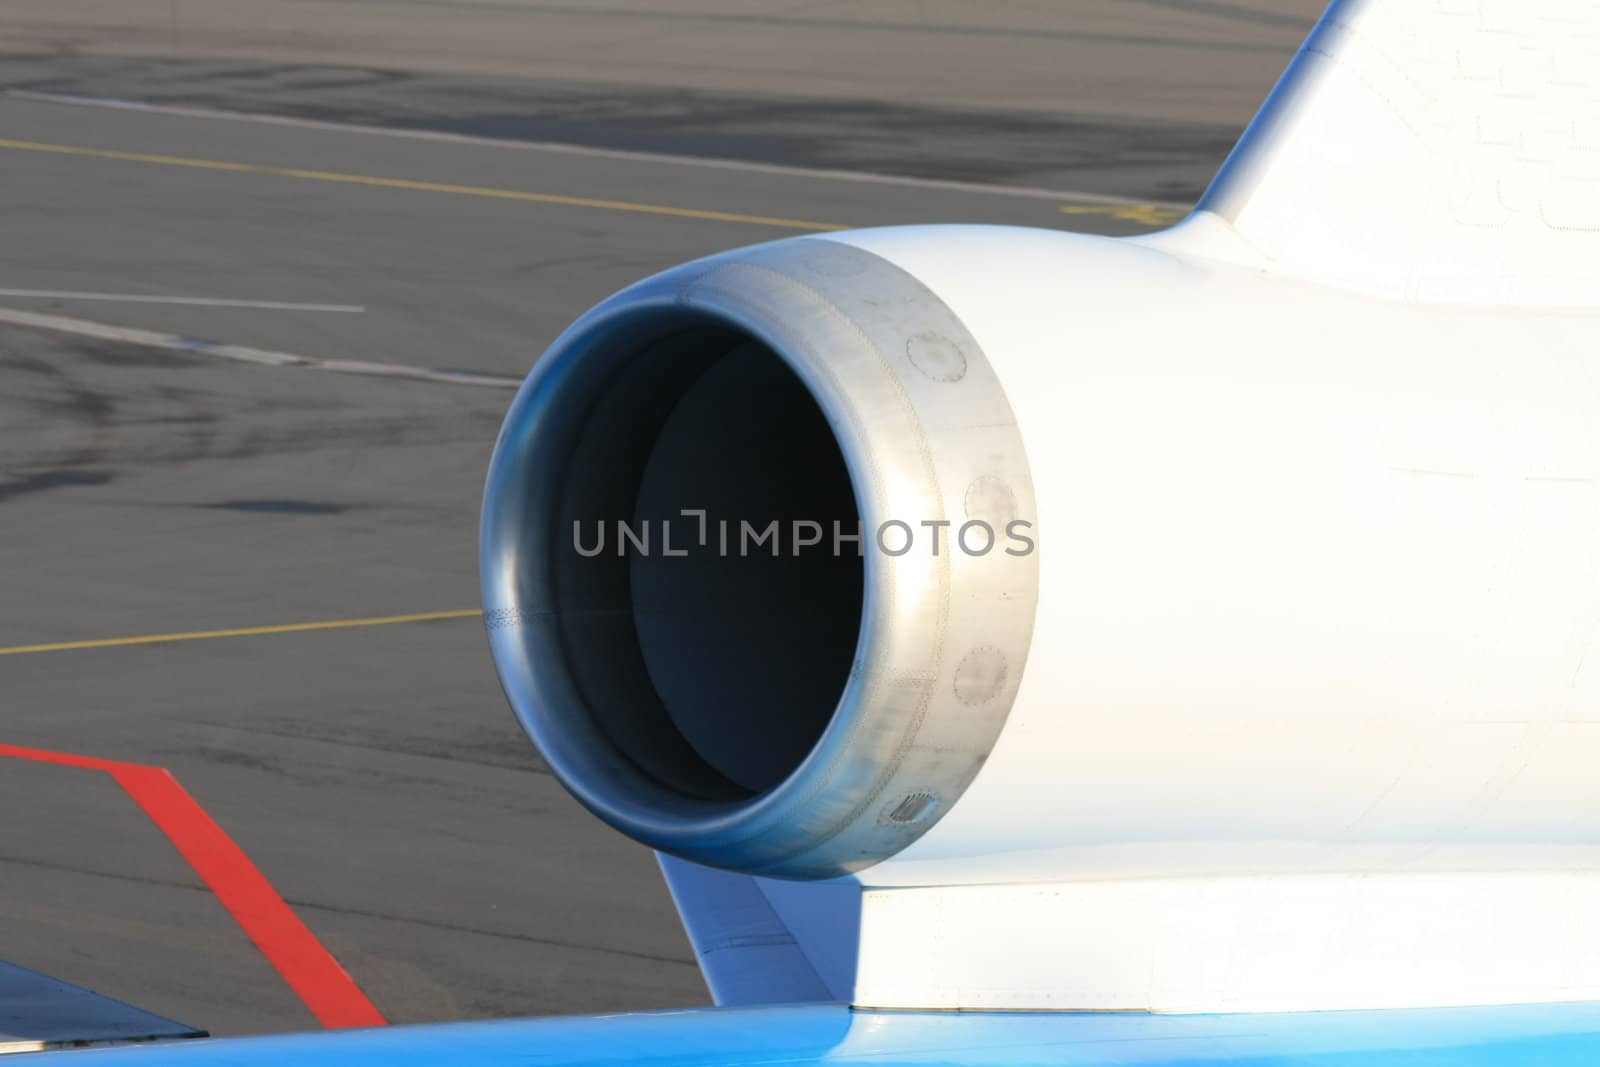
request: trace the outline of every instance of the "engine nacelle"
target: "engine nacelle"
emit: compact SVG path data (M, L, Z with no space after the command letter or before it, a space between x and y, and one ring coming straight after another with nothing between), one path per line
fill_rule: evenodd
M1034 495L1021 435L1004 391L980 344L932 291L884 258L836 241L795 239L691 263L629 288L582 317L539 361L508 415L489 474L482 534L483 585L494 657L511 703L559 779L592 811L621 831L661 851L715 866L789 877L822 878L862 869L901 851L949 811L975 776L1005 725L1028 654L1038 587Z

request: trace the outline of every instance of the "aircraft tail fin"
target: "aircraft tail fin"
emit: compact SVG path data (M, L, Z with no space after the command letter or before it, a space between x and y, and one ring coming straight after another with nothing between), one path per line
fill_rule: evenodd
M1600 4L1592 0L1337 0L1321 19L1206 193L1195 216L1171 235L1173 248L1249 260L1275 272L1399 299L1450 303L1600 306Z

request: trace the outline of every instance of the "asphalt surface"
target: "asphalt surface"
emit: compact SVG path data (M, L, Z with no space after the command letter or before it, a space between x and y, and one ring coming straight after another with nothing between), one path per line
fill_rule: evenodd
M695 256L824 227L963 220L1134 233L1171 216L1146 200L1193 197L1227 150L1238 123L1024 114L937 141L941 121L961 110L880 100L856 110L776 98L737 110L714 88L673 96L648 87L528 84L453 74L406 79L404 91L272 86L275 76L229 77L233 60L39 55L0 62L0 85L33 89L284 114L614 148L914 175L904 183L73 104L0 95L0 742L168 768L241 848L392 1022L694 1005L708 998L651 856L587 817L550 777L504 707L476 618L4 654L42 644L476 608L475 526L482 475L509 389L380 373L396 366L516 377L575 314L631 280ZM106 774L0 757L0 956L221 1034L310 1028L315 1019L158 830ZM1129 205L938 184L973 180L1126 195ZM1064 130L1079 121L1102 132L1054 152L1030 140L1039 122ZM217 342L324 362L267 366L227 359ZM82 294L337 306L338 310L92 299ZM671 137L636 113L659 104L698 134ZM882 115L915 115L901 134L873 137ZM488 130L490 112L523 116ZM760 139L763 113L779 133Z
M1068 112L1015 111L921 101L785 97L763 90L737 92L568 82L322 65L88 55L46 56L0 57L0 89L107 98L524 140L900 175L910 175L1189 202L1197 197L1237 135L1238 124Z
M264 73L287 66L286 79L331 92L372 79L357 68L396 83L417 72L514 78L570 87L708 91L736 96L912 104L1011 112L1094 115L1239 125L1245 122L1325 4L1317 0L945 0L187 0L8 0L0 9L0 51L243 62Z

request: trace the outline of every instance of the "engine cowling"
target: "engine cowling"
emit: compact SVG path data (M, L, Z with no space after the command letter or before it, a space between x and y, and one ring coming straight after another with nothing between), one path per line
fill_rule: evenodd
M657 849L712 866L793 878L824 878L862 869L897 853L946 815L976 775L1004 727L1028 656L1038 589L1034 492L1021 434L1002 386L978 342L933 291L884 258L835 240L795 239L738 251L671 270L623 291L585 315L539 360L508 414L488 475L481 543L486 616L495 661L511 704L557 776L585 806L617 829Z

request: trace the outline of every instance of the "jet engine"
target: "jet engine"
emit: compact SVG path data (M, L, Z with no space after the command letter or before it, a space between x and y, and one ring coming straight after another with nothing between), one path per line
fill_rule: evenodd
M1032 477L1015 416L985 351L937 294L883 257L836 241L796 239L692 263L634 286L594 309L561 337L535 368L508 415L490 471L481 540L487 618L496 662L512 705L560 780L601 819L654 848L714 866L810 879L859 870L897 853L946 814L978 772L1004 726L1028 656L1039 579Z

